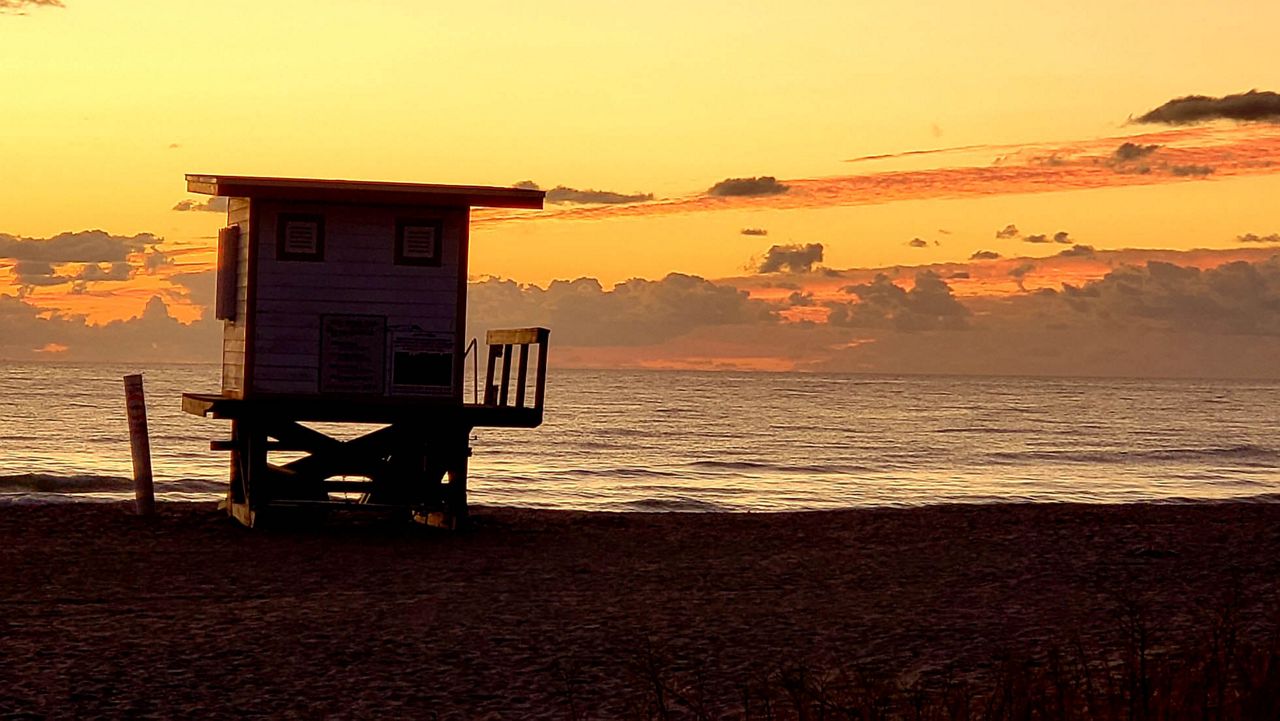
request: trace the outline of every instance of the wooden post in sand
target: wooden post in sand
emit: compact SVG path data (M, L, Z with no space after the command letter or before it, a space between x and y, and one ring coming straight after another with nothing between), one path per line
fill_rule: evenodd
M155 512L153 483L142 374L124 376L124 381L134 475L135 504L137 515L150 516Z

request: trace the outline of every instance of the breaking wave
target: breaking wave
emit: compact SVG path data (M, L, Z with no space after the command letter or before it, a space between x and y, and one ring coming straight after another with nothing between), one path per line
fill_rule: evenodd
M1231 462L1252 465L1271 466L1280 464L1280 454L1277 450L1253 445L1234 445L1230 446L1191 448L1170 448L1139 450L1108 450L1074 449L1004 452L995 452L988 455L993 461L1003 463L1020 463L1028 461L1047 461L1073 463L1108 464L1143 463L1178 461L1184 462L1207 461Z
M19 474L0 475L0 493L85 494L132 493L133 485L132 479L118 476L86 474L62 475L39 473L23 473ZM225 484L201 479L184 479L172 481L156 481L155 488L158 493L181 493L196 494L225 492Z

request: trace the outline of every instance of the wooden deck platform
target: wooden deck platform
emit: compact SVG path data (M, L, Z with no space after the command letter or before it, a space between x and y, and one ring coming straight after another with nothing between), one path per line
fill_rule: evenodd
M460 404L418 399L348 399L329 397L275 397L260 399L237 399L218 394L198 393L183 393L182 410L188 414L219 419L234 419L246 417L286 419L300 421L366 423L404 423L428 427L450 426L471 428L485 427L535 428L542 423L543 409L487 404Z

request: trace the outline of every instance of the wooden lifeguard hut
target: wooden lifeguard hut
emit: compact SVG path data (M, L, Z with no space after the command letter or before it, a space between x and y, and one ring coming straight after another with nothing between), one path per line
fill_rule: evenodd
M340 504L410 511L434 524L455 527L467 519L466 489L470 431L479 426L536 428L542 421L549 330L541 327L489 331L483 399L465 400L464 385L469 213L471 207L542 208L543 191L509 188L187 174L188 191L228 198L228 225L219 232L216 317L224 321L221 394L184 393L182 410L197 415L231 420L231 439L213 441L210 449L231 451L228 513L248 527L283 509ZM383 426L352 439L339 440L303 422L367 423ZM273 464L276 452L291 452L293 459Z

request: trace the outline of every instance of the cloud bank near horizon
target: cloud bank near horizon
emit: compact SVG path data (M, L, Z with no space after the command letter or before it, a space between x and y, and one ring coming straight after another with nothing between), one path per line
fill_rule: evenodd
M1015 258L888 269L852 269L819 273L788 270L719 281L675 273L659 280L629 280L608 289L592 277L553 282L545 287L492 278L471 282L468 333L476 336L488 328L542 325L552 328L552 364L563 366L794 370L894 373L1025 373L1095 375L1218 375L1226 377L1280 377L1273 354L1280 349L1280 249L1257 247L1228 251L1074 251L1038 259ZM163 297L152 297L140 317L92 327L73 315L45 312L21 297L0 296L0 358L19 359L216 361L222 325L209 319L180 324ZM212 302L213 272L201 271L172 276L200 305Z

